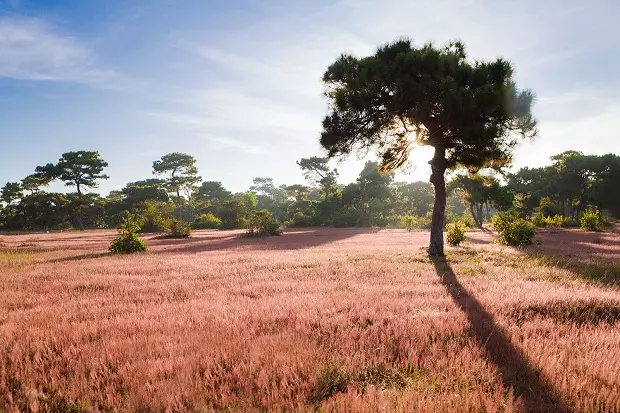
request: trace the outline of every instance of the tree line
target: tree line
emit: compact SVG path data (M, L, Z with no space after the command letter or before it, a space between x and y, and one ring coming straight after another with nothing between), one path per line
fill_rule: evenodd
M130 183L104 197L94 192L85 192L97 188L99 181L109 178L103 172L108 165L95 150L63 153L57 163L36 167L34 173L17 182L7 182L0 191L0 230L45 230L115 228L128 216L134 217L144 232L163 232L171 220L188 222L194 229L246 229L254 211L267 211L282 224L295 227L330 226L339 227L402 227L427 229L431 227L434 198L433 185L428 182L395 182L394 172L384 172L377 162L367 161L355 181L345 185L338 184L338 170L330 166L328 158L318 157L304 158L296 162L306 181L302 183L276 185L270 177L256 177L247 191L236 193L229 191L219 181L202 181L194 157L184 153L170 153L153 162L153 177ZM539 168L523 168L513 173L500 174L490 169L473 172L463 169L448 177L446 222L460 220L471 226L481 226L499 211L513 210L543 226L545 221L540 218L560 216L568 222L590 207L620 218L620 157L616 155L587 155L574 151L566 151L551 158L550 165ZM55 179L76 190L67 193L45 192L45 188Z

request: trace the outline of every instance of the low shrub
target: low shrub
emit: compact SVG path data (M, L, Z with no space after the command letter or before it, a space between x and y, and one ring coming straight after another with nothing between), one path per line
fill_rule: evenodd
M447 229L448 230L447 235L447 241L449 245L454 246L458 246L467 239L465 234L466 230L466 226L459 221L455 221L455 222L448 224Z
M540 212L538 212L531 216L531 222L537 227L545 227L547 224L547 222L544 215Z
M167 221L166 226L166 232L157 238L166 239L187 238L191 236L191 225L181 220L175 219L174 218Z
M199 215L191 225L191 228L196 229L219 229L222 225L222 221L212 213L203 214Z
M300 228L304 227L308 227L311 226L312 222L312 217L307 215L300 211L297 211L289 221L287 226Z
M140 233L160 233L165 231L166 227L166 220L162 216L158 215L150 215L145 217L141 222L141 226Z
M260 211L253 211L249 220L246 235L249 236L274 236L283 235L279 224L271 213L265 209Z
M353 227L358 226L358 218L357 214L353 211L347 210L348 211L339 212L334 215L332 219L332 226L340 228Z
M411 231L415 228L417 223L416 218L415 216L404 216L402 219L402 226L405 227L407 231Z
M566 217L564 219L562 227L567 228L575 228L580 226L580 224L579 220L574 217Z
M531 245L533 242L533 237L535 232L535 228L533 223L523 219L513 213L501 212L494 217L493 218L492 223L493 227L499 234L499 242L506 245L513 246L520 246Z
M124 254L147 251L147 247L144 243L136 234L140 229L139 225L132 216L129 216L124 218L122 223L119 228L120 235L112 241L109 247L109 251L113 253L124 253Z
M583 212L580 218L580 226L583 230L590 231L601 231L602 227L601 224L601 220L599 211L593 208L590 208Z

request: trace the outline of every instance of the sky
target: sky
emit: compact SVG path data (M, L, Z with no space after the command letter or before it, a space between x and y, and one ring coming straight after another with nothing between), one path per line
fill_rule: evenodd
M440 46L453 39L463 40L472 59L506 58L514 64L518 86L535 90L538 98L533 110L540 123L538 138L524 142L515 151L514 168L545 165L550 156L572 148L589 154L620 153L620 33L617 29L620 1L533 0L339 0L152 0L148 1L36 0L0 0L0 183L20 180L40 165L56 161L64 151L97 150L110 165L105 171L111 178L101 183L98 191L105 194L130 182L152 177L152 162L169 152L184 152L195 156L203 180L221 181L230 191L246 191L254 177L272 177L277 185L304 181L295 161L303 157L324 155L319 143L322 118L328 113L321 77L328 65L344 52L362 56L373 53L378 46L402 37L412 38L417 45L430 41ZM400 181L428 180L429 148L415 148L412 155L412 169L396 175ZM365 161L354 156L333 165L340 170L340 183L354 181ZM50 189L63 189L58 183Z

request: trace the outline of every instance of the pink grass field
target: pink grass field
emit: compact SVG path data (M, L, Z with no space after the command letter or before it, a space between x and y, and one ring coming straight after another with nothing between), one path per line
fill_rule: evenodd
M115 231L95 231L48 234L0 235L0 411L61 412L102 411L127 412L279 411L412 412L505 412L528 411L620 412L620 290L617 282L620 271L620 235L614 232L588 233L575 230L548 230L537 234L543 244L522 250L497 246L493 232L470 231L465 245L447 249L447 261L433 263L424 255L429 233L399 230L311 229L289 230L282 236L265 239L237 238L238 232L197 231L186 240L155 240L153 235L144 235L149 252L119 257L106 253Z

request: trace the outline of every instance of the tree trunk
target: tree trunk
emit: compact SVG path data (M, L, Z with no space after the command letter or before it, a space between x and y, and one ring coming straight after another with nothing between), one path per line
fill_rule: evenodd
M81 204L82 196L81 190L79 182L76 182L76 187L78 198L78 216L77 216L79 228L82 232L84 228L82 212Z
M445 156L445 147L440 146L436 146L434 156L430 163L432 172L430 178L430 182L434 185L435 195L431 226L430 243L428 251L430 257L444 257L444 242L443 233L447 194L444 174L447 166L447 162Z
M475 211L474 206L471 202L470 204L470 211L477 227L481 228L482 225L480 220L479 219L476 214L476 209Z

